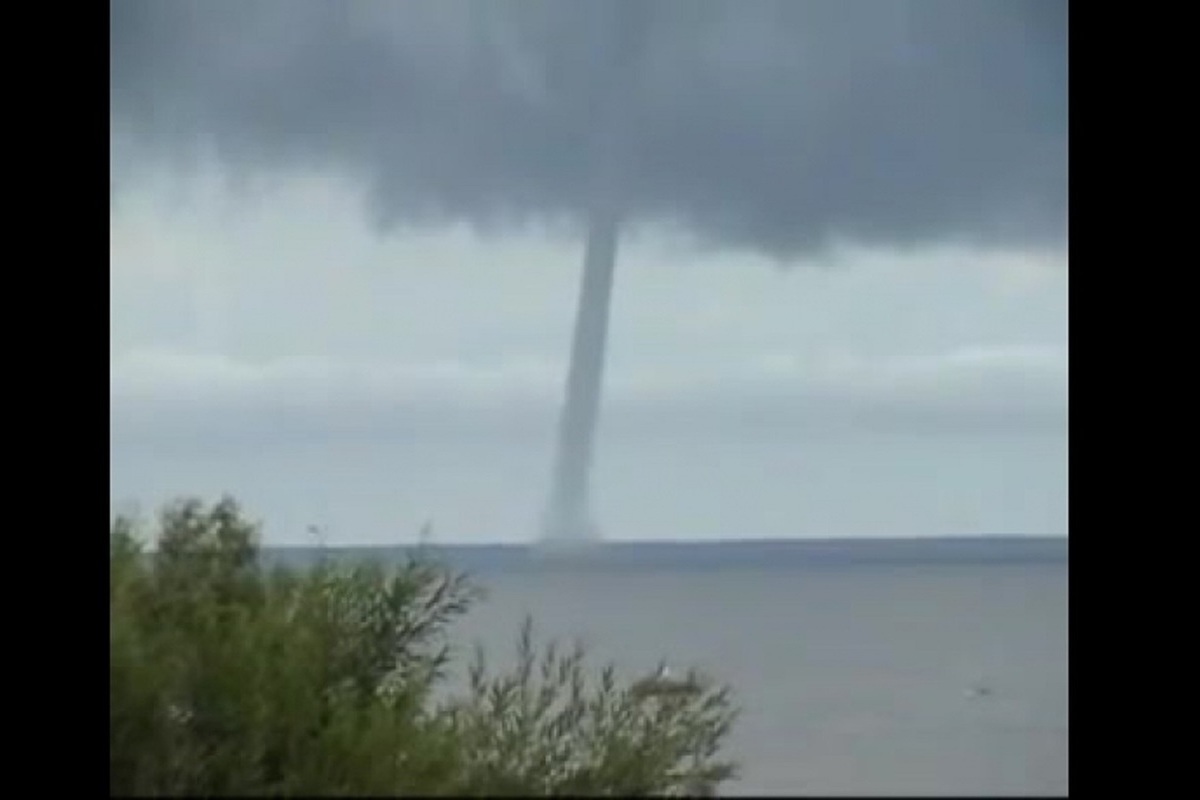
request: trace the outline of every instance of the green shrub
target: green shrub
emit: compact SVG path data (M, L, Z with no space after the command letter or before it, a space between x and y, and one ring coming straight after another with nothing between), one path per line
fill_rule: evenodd
M264 569L257 554L258 530L228 498L208 508L194 499L175 503L161 512L154 550L143 548L138 526L123 517L114 523L110 538L110 789L119 794L295 795L594 795L709 794L734 775L734 765L718 757L735 715L728 690L695 673L671 686L622 682L610 665L591 681L582 649L537 648L529 620L519 634L517 667L509 674L492 674L478 650L465 689L455 694L448 685L448 629L482 594L471 582L418 554L398 568L324 563L307 570Z

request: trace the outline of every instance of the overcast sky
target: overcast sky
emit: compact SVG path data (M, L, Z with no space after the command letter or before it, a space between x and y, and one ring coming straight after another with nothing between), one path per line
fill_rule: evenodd
M265 522L268 542L307 542L306 526L321 525L331 543L407 543L429 519L439 541L525 541L535 535L547 488L582 255L578 218L587 163L588 95L608 80L594 9L607 4L525 2L165 3L120 0L112 11L111 399L112 502L150 509L175 495L232 493ZM1066 533L1066 174L1065 3L989 0L845 3L656 2L642 21L626 234L619 254L593 496L598 523L610 539Z

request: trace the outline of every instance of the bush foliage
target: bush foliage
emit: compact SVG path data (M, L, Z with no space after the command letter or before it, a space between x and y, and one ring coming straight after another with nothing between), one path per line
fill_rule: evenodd
M581 649L536 644L528 619L519 632L517 666L509 673L494 673L477 649L465 688L453 687L447 628L482 596L475 584L417 552L393 570L374 564L323 563L308 569L265 568L258 554L258 530L229 498L210 506L192 499L171 504L159 515L154 548L146 549L139 525L126 518L117 518L110 533L110 786L112 793L144 795L711 795L736 769L718 753L735 717L729 690L695 673L669 686L621 680L611 665L593 674Z

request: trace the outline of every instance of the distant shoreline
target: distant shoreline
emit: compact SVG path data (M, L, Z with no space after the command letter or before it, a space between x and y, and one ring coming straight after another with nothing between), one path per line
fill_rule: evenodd
M713 546L726 547L787 545L886 545L897 543L920 545L939 543L1049 543L1062 544L1070 541L1067 534L973 534L961 535L842 537L777 537L698 539L610 539L586 540L583 544L589 547L708 547ZM531 539L527 541L429 541L425 546L450 549L529 549L546 545L545 540ZM424 546L415 541L392 544L371 544L357 543L338 545L334 549L345 550L410 549ZM274 550L313 549L313 545L295 543L269 546Z
M843 565L1066 563L1070 544L1067 536L996 536L833 539L760 539L693 541L598 541L576 548L539 542L475 544L444 543L404 544L388 546L287 546L263 547L262 554L270 561L294 564L311 563L323 558L341 561L397 561L412 553L424 551L456 567L477 571L549 568L565 564L634 569L765 567L791 567Z

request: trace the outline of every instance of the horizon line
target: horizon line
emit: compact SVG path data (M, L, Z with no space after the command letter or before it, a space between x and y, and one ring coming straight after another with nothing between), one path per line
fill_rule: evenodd
M1069 533L983 533L979 534L947 534L890 536L758 537L698 539L600 539L586 543L589 547L663 545L690 546L796 544L895 543L989 541L1035 541L1056 540L1069 541ZM478 541L449 540L441 541L411 541L387 543L329 543L321 544L296 542L273 544L262 542L260 546L263 550L298 549L352 550L409 548L416 549L504 547L502 548L538 548L546 545L541 539L511 540Z

